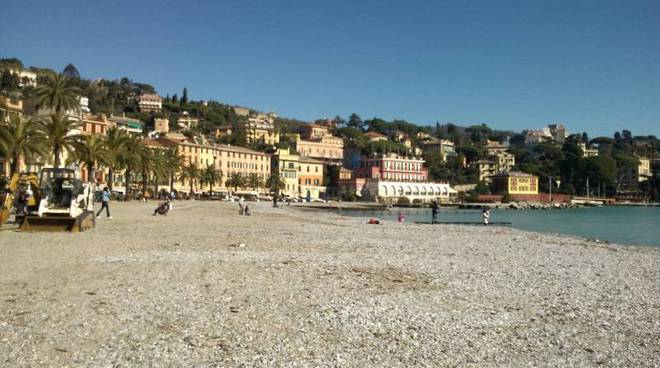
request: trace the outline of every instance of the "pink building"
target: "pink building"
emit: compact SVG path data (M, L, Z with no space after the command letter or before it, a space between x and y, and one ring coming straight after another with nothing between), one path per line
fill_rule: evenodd
M374 179L384 181L409 182L425 182L428 178L428 170L424 168L424 160L420 158L410 158L402 157L391 152L390 154L382 155L372 158L363 158L361 162L360 167L355 169L355 178Z

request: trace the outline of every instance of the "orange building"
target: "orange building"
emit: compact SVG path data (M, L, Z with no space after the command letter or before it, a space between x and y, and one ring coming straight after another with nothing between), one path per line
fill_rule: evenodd
M303 198L319 198L321 194L325 192L324 179L324 162L319 160L303 156L299 157L298 176L298 184L299 196Z

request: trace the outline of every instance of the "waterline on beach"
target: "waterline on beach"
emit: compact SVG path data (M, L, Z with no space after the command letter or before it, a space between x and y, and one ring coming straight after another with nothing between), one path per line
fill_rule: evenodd
M600 207L598 208L582 208L555 210L492 210L490 221L498 221L511 222L512 227L523 230L572 235L587 238L592 238L627 245L638 245L660 247L660 208L646 207ZM341 210L340 214L349 216L366 217L377 217L384 220L397 221L398 213L403 211L407 222L430 221L431 217L430 209L396 209L381 211ZM481 222L481 213L477 210L442 209L437 221L449 221L464 222L468 221Z

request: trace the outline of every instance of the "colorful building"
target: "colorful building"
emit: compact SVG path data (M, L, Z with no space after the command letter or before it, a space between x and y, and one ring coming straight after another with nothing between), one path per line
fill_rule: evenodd
M496 174L491 177L491 190L493 194L508 194L512 196L519 195L538 195L538 177L534 175L526 173L514 171L509 171Z
M4 123L9 123L11 116L21 117L23 114L23 102L20 100L14 100L4 96L0 96L0 125ZM6 175L8 176L11 171L10 162L9 158L5 157L0 154L0 174Z
M426 137L424 141L419 144L421 148L423 153L427 154L432 153L439 153L443 161L447 162L447 158L456 155L455 147L454 143L448 140L442 140L431 137Z
M324 183L324 162L319 160L303 156L299 156L298 176L298 196L302 198L318 198L324 194L326 190Z
M213 144L204 141L198 142L188 138L172 137L168 136L159 140L171 146L176 146L179 154L183 159L184 165L195 164L202 170L209 166L215 166L223 178L211 188L215 190L227 189L224 182L233 174L237 174L246 177L252 174L256 174L265 181L270 176L271 170L271 156L265 153L252 150L243 147L219 144ZM202 187L197 180L192 187L199 192L210 190L208 185ZM190 183L186 181L176 188L187 193L190 189Z
M308 140L297 139L295 143L296 151L302 155L305 156L321 160L331 163L339 163L344 159L343 148L343 139L329 135L321 137Z
M302 126L301 131L301 138L305 140L313 140L320 139L327 136L331 135L329 127L325 125L315 124L307 124Z
M428 178L428 171L423 167L424 160L420 158L408 158L392 153L370 158L363 158L359 167L354 170L357 178L375 179L379 180L408 182L425 182Z
M116 126L119 130L123 130L130 134L138 135L143 133L144 129L144 125L139 119L129 118L124 115L120 117L114 116L110 116L107 120Z
M300 156L297 154L293 153L288 149L284 150L279 148L273 157L273 172L277 172L284 183L285 184L281 194L290 197L297 197L299 193L298 172Z
M280 139L279 132L275 129L274 120L277 115L273 113L264 114L262 113L257 113L256 115L249 117L246 126L247 143L258 142L273 146L279 143Z

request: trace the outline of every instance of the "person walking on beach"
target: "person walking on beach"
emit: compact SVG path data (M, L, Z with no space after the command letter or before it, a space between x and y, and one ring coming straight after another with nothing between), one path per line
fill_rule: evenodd
M112 219L109 209L110 193L108 187L104 187L104 188L101 194L102 200L102 205L99 211L97 212L96 217L100 217L100 215L104 208L105 208L107 217L108 219Z
M432 215L432 224L435 224L437 221L437 216L439 211L439 207L436 201L433 201L431 205Z
M482 220L485 226L489 224L490 213L490 211L488 208L484 207L482 211Z
M249 207L249 204L246 204L244 210L244 214L245 216L249 216L251 215L251 211Z
M239 215L243 215L244 213L244 200L242 196L241 196L238 202L239 206Z

